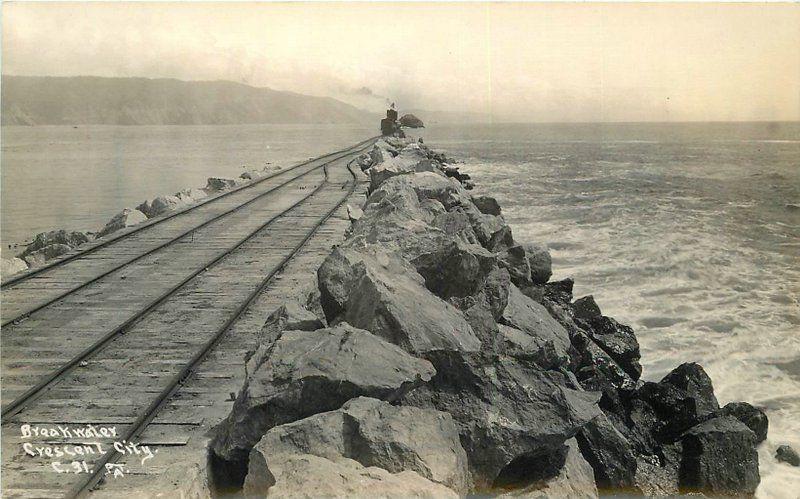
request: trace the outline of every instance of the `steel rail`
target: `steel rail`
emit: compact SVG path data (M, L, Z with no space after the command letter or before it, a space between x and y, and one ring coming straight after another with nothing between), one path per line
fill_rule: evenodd
M4 320L0 324L1 328L17 322L82 289L131 264L181 240L194 232L207 226L257 201L283 187L291 182L316 171L324 165L320 165L300 175L294 177L256 196L249 200L194 227L185 231L173 238L110 269L44 302L40 303L32 308L12 318ZM353 152L351 150L364 143L362 142L344 152L338 151L330 154L335 155L340 154L342 158ZM313 160L307 163L295 166L285 172L293 170L317 160ZM276 175L259 180L266 180Z
M134 423L125 433L123 438L128 441L135 441L163 407L180 387L185 379L189 377L208 354L238 319L244 314L251 304L261 293L271 281L296 255L317 231L354 192L357 182L357 178L350 166L350 162L347 167L353 179L346 195L317 222L304 238L260 283L214 335L170 381L148 407L146 411L137 418ZM72 498L84 497L88 495L92 488L102 479L106 464L117 460L120 455L115 449L107 452L98 462L94 463L93 471L83 480L71 489L67 497Z
M151 302L138 312L123 323L116 327L64 364L46 376L35 385L9 403L0 410L3 425L9 422L9 418L20 412L30 405L47 388L69 371L86 359L97 353L112 340L121 334L178 291L190 281L203 272L209 269L264 229L315 195L328 183L327 176L327 164L342 158L338 158L321 165L325 173L325 180L306 196L276 215L272 217L240 240L233 246L222 251L218 255ZM354 151L350 154L358 153Z
M349 152L377 139L376 136L344 149L339 150L314 158L305 161L281 171L255 180L182 209L158 218L151 222L149 221L138 225L133 229L115 236L100 243L53 261L40 267L22 273L0 282L0 289L11 287L53 268L64 264L117 242L141 231L155 226L173 218L190 212L200 207L217 201L231 195L253 187L265 181L320 160L336 155Z

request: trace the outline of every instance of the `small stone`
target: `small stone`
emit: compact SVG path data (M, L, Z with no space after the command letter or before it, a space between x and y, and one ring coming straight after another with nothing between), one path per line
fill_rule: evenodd
M787 463L795 467L800 467L800 456L791 446L787 445L782 445L777 448L776 452L775 457L778 461Z

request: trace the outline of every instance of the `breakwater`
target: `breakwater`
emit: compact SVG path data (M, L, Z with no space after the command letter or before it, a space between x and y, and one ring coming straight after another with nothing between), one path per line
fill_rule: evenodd
M469 182L445 157L419 144L388 138L359 160L370 179L370 193L362 208L351 210L353 223L344 242L332 251L318 271L316 291L288 302L268 318L246 363L247 377L226 420L216 428L211 446L212 478L219 491L244 489L246 494L293 495L463 496L469 494L593 497L603 492L659 495L698 491L718 495L750 495L759 484L757 445L765 439L768 423L763 411L744 402L719 406L710 379L700 365L689 362L678 366L659 382L642 382L639 345L633 329L603 314L591 296L574 299L572 280L551 282L551 261L547 250L531 241L517 241L502 216L502 207L490 196L471 196L464 184Z

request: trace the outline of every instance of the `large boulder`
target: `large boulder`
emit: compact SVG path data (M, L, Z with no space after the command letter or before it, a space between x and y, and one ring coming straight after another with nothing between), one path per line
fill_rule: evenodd
M552 260L549 251L545 246L529 243L523 245L531 271L531 278L534 284L543 284L547 282L552 275Z
M403 273L394 272L380 264L380 260L374 260L368 256L362 256L362 263L343 273L344 278L350 277L343 319L349 323L372 332L412 353L421 355L431 351L443 350L476 351L480 350L480 342L470 326L456 308L437 297L425 288L424 279L411 268ZM400 260L397 258L387 258L387 260ZM329 288L321 285L321 290ZM323 296L332 294L326 291Z
M54 243L43 247L24 256L23 259L29 267L41 266L47 261L56 258L65 254L72 250L72 248L66 244Z
M436 165L419 149L406 148L399 153L396 157L388 158L369 169L370 185L370 192L373 192L381 184L385 181L395 176L421 172L438 172Z
M235 402L230 415L216 428L212 448L216 456L226 461L244 463L251 449L271 427L301 419L317 413L337 409L353 397L364 396L393 401L432 377L435 372L430 362L413 357L400 348L366 331L344 324L314 331L284 331L274 342L262 344L247 362L247 379Z
M54 230L37 234L32 241L21 254L20 257L24 259L26 256L52 245L63 245L70 248L74 248L89 241L89 236L85 233L76 231Z
M504 494L497 497L508 498L544 499L552 498L595 499L598 495L593 469L580 453L576 439L572 438L566 441L563 452L532 460L527 463L519 477L526 486Z
M412 128L423 128L424 124L421 119L420 119L414 115L409 113L402 116L399 120L401 126Z
M269 315L258 335L259 343L270 343L278 339L283 331L313 331L324 328L324 325L318 316L304 307L299 301L293 300L288 300Z
M172 211L184 205L186 203L176 196L171 196L159 196L154 199L145 201L135 208L146 215L149 218L153 218L169 211Z
M233 179L222 178L212 177L207 178L207 184L204 189L209 195L218 192L230 189L236 186L237 182Z
M97 233L96 238L99 238L114 232L143 222L147 220L146 215L138 210L126 208L116 215Z
M352 459L342 458L331 460L311 455L291 455L282 461L273 463L269 469L269 473L260 477L257 472L264 469L257 461L252 464L256 468L249 474L245 487L245 494L249 497L264 497L264 489L269 491L266 497L273 498L312 499L345 497L387 499L403 498L448 499L458 499L458 494L442 485L429 481L413 471L404 471L395 475L379 467L365 467Z
M744 424L753 431L756 436L756 442L760 443L766 440L768 431L769 424L768 419L764 411L745 402L732 402L727 404L719 410L714 412L713 416L733 416ZM713 393L708 397L710 400Z
M278 426L267 432L250 453L250 465L244 488L248 492L248 482L255 483L258 477L273 475L269 470L290 456L308 454L332 460L343 458L352 459L367 467L374 466L396 473L414 471L431 481L440 483L463 494L467 492L469 485L466 454L461 446L456 426L451 416L441 412L413 407L397 407L380 400L361 397L349 401L339 410L319 414L288 424Z
M531 365L506 357L485 357L479 354L466 354L459 352L435 352L428 357L437 367L437 375L427 384L412 392L403 400L403 404L431 408L450 413L458 424L462 444L469 458L470 468L478 488L492 488L495 480L505 468L520 458L542 456L559 451L566 440L575 436L580 428L600 414L596 404L597 394L567 388L568 380L564 374L553 371L543 371Z
M568 359L570 346L570 338L566 329L552 317L545 307L526 296L516 287L516 286L510 285L509 290L508 301L500 320L504 324L522 331L534 338L539 345L547 342L551 342L559 358Z
M28 269L28 264L23 260L17 257L8 259L4 258L0 260L0 277L5 278Z
M208 194L204 190L195 188L187 188L180 191L176 192L174 196L179 199L183 203L188 204L196 202L208 197Z
M501 208L497 200L493 197L485 195L478 195L480 196L473 195L471 199L473 203L481 212L485 214L497 216L501 215Z
M479 245L466 243L459 239L453 238L431 247L417 250L411 261L417 271L425 280L425 285L431 292L444 299L455 297L462 297L477 293L485 282L490 272L497 267L497 260L495 256Z
M680 468L680 485L683 492L696 492L714 496L743 495L753 495L760 481L755 434L741 422L732 416L722 416L704 422L688 430L682 439L683 452Z
M605 416L601 416L585 425L578 434L577 439L582 454L593 468L597 485L602 492L625 493L638 493L636 482L637 461L629 442L617 430Z

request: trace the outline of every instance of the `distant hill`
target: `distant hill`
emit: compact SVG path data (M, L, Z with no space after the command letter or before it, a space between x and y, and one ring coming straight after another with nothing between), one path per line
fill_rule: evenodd
M372 123L376 118L367 112L333 98L317 97L224 81L192 82L170 79L79 77L35 77L2 75L2 125L68 125L91 124L130 125L263 124L343 124Z

